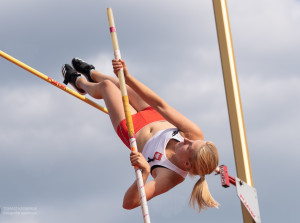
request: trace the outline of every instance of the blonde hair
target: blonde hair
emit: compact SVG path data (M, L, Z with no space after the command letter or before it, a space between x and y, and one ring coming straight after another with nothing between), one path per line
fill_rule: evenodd
M214 200L209 191L207 183L205 179L205 175L212 173L216 168L218 166L219 158L218 152L214 143L207 141L204 146L201 147L190 157L190 161L192 165L189 171L189 175L200 175L200 179L196 183L191 194L190 200L189 204L195 208L197 202L199 212L204 209L206 209L209 207L215 207L217 208L219 204Z

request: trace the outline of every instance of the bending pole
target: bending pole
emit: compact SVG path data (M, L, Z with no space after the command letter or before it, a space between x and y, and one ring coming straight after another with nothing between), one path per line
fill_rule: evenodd
M11 62L24 69L42 79L57 87L62 90L79 99L94 107L103 112L108 114L108 110L100 105L94 102L80 94L68 88L64 85L58 82L42 73L34 69L18 60L0 50L0 56Z
M237 173L237 177L253 187L253 182L247 143L246 134L244 123L241 100L239 90L238 78L237 74L232 41L230 27L229 19L226 0L213 0L214 11L217 31L221 58L224 81L229 115L235 159ZM243 204L242 209L244 223L255 222Z
M130 110L129 103L125 81L124 75L123 68L119 71L118 70L118 75L122 97L124 109L126 120L126 124L128 129L128 133L130 142L130 147L132 151L137 151L137 146L135 137L133 124ZM140 201L143 214L144 222L145 223L150 223L150 219L145 191L144 184L141 171L138 167L135 167L136 178L137 180L137 185L139 192ZM119 60L121 57L116 31L114 20L113 13L111 8L108 8L107 11L108 19L109 23L112 42L114 51L115 59Z

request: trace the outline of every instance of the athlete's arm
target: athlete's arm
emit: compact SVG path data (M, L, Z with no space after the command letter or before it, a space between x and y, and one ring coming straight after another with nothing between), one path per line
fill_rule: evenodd
M193 139L204 139L202 131L195 123L191 121L167 103L160 97L148 87L140 82L129 74L126 64L123 60L117 61L118 60L113 60L114 73L118 73L116 72L123 67L124 74L126 79L126 83L138 94L140 95L143 100L144 100L157 111L169 122L175 126L184 133L186 138Z
M184 179L177 174L170 170L166 169L162 169L155 179L145 184L145 192L147 200L149 200L155 197L156 196L166 192L177 185L177 184L181 183ZM123 208L128 209L133 209L139 206L140 206L140 201L136 184L136 180L125 194L123 202Z

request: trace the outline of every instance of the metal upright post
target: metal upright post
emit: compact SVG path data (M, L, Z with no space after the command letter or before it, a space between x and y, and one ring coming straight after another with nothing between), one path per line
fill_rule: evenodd
M251 169L244 123L241 101L240 97L238 80L235 61L232 41L226 0L213 0L215 18L219 44L222 66L225 88L229 115L235 159L237 174L238 177L249 185L253 187L253 183ZM244 222L245 223L255 222L254 221L244 205L241 205Z

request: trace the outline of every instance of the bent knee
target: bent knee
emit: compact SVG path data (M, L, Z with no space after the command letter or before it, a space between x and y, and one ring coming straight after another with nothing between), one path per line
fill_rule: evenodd
M115 85L112 81L108 80L103 80L103 81L98 83L97 86L97 93L98 91L100 96L101 94L101 99L105 93L108 92L112 91L114 88L117 89Z
M97 83L95 83L91 89L92 89L89 93L90 95L96 99L103 99L103 95L108 91L112 91L110 90L112 89L114 84L109 80L104 80L104 81Z
M99 83L99 86L102 88L108 88L115 87L115 84L110 80L106 80L108 79L104 80L103 81Z

